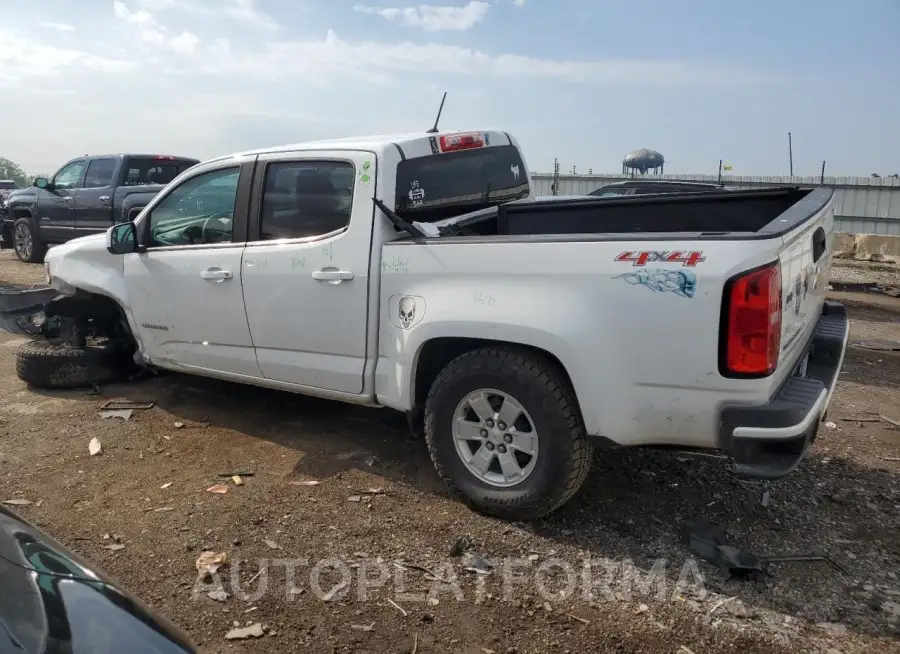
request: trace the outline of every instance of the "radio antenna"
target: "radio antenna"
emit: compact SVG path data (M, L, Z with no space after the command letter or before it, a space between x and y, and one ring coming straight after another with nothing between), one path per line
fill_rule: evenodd
M447 96L447 92L445 91L442 98L437 116L433 127L425 133L438 133L438 126L444 104Z

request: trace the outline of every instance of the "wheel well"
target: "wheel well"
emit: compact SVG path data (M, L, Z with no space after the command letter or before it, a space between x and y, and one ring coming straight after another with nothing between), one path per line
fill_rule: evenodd
M127 211L126 217L129 222L133 221L140 213L145 207L142 206L138 207L132 207Z
M78 290L75 294L62 296L50 301L45 307L45 329L48 336L65 336L70 333L73 325L82 336L100 336L119 341L123 348L135 349L136 344L123 309L115 300L102 295Z
M443 337L427 341L419 353L415 371L413 413L422 411L431 386L444 367L457 357L469 351L488 346L512 348L544 358L560 372L570 389L574 388L566 368L556 356L549 352L540 348L516 343L486 339L451 337Z
M26 210L14 210L12 215L15 219L26 218L31 218L31 213Z

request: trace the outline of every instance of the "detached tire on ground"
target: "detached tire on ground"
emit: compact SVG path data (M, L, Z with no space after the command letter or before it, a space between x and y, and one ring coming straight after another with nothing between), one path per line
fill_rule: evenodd
M434 464L443 481L476 510L502 518L518 520L534 520L549 514L573 497L582 486L590 470L592 454L574 394L559 367L550 359L530 351L503 347L485 347L461 355L446 366L430 388L425 407L425 425L426 441Z
M27 343L18 350L16 360L16 370L19 378L34 387L46 389L66 389L87 388L114 381L119 377L115 348L109 345L78 347L45 340L35 340Z

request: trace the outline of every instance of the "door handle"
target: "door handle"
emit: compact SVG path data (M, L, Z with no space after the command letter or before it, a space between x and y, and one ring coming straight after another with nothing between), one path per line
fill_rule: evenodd
M107 202L110 200L110 196L104 195L100 196L99 196L98 200L102 202Z
M813 262L818 262L827 249L827 237L823 229L819 226L813 235Z
M334 284L336 284L346 280L351 280L354 278L354 274L349 271L340 270L335 268L324 268L312 272L312 276L314 280L328 282Z
M201 272L201 278L205 280L217 283L232 279L233 275L231 271L223 270L219 268L209 268Z
M64 196L63 199L67 202L72 202L73 200L74 199L70 196Z

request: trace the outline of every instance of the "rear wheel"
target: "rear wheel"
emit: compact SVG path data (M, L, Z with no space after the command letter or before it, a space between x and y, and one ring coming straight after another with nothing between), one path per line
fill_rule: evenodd
M532 520L545 516L569 500L582 486L589 472L592 454L572 390L554 362L526 351L497 347L488 347L465 353L447 365L430 388L425 411L426 440L436 469L443 480L474 508L489 514L516 520Z
M28 263L39 263L43 262L46 251L46 245L40 239L38 235L35 231L30 218L22 218L16 220L13 227L13 248L18 258L22 261Z
M34 387L46 389L63 389L86 388L115 381L119 377L118 352L112 344L77 346L45 340L34 340L23 345L17 353L16 370L19 378Z

